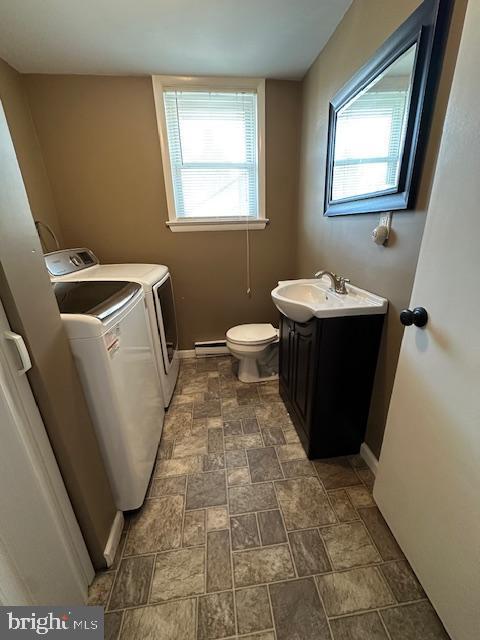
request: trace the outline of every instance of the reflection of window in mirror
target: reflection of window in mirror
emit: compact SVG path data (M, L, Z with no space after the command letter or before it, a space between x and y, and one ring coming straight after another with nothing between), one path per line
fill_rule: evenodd
M403 153L415 59L416 43L399 57L381 74L374 79L365 89L350 100L337 114L332 190L332 202L361 195L397 190L400 167Z

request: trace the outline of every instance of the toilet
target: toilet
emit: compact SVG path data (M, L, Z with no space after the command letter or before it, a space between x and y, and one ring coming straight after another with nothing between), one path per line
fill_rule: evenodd
M239 361L238 374L239 380L246 383L259 382L278 378L278 351L279 331L272 324L266 323L259 324L246 324L235 326L228 330L226 334L226 344L232 355Z

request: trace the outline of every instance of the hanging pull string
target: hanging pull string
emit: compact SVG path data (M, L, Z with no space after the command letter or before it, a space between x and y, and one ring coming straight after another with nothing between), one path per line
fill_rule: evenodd
M247 285L246 294L250 299L252 295L251 288L251 278L250 255L250 246L249 225L249 221L247 217L246 234L246 267Z
M249 215L247 215L246 226L246 274L247 286L246 293L247 297L252 298L251 283L251 275L250 252L250 247L249 224ZM244 114L245 112L245 93L242 93L242 104Z

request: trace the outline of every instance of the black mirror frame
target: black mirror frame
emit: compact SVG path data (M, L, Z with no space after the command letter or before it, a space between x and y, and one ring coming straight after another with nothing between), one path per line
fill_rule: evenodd
M453 4L452 0L425 0L411 16L390 36L374 55L343 87L330 102L324 209L324 215L332 216L411 209L414 205L419 178L431 120ZM331 201L334 158L334 147L337 115L338 111L415 43L417 47L405 140L400 169L398 187L389 191Z

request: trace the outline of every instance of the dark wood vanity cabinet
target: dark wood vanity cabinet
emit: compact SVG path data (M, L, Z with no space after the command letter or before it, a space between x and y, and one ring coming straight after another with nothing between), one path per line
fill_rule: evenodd
M384 316L378 315L342 317L321 319L314 318L305 323L298 323L280 315L279 372L280 394L286 405L301 441L309 458L320 458L357 453L364 438Z

